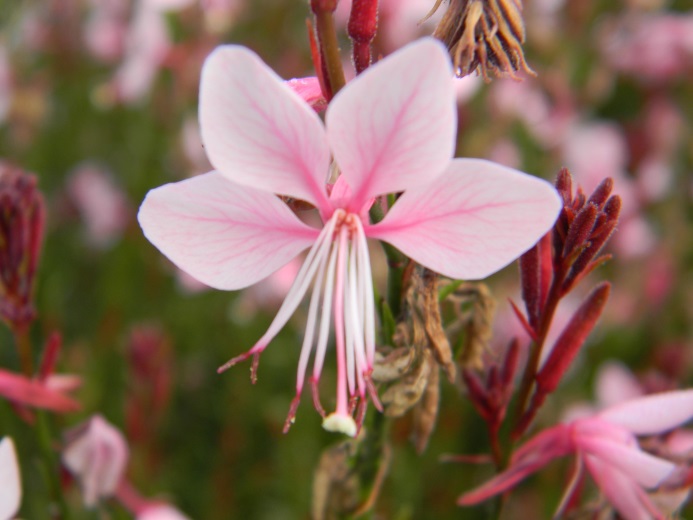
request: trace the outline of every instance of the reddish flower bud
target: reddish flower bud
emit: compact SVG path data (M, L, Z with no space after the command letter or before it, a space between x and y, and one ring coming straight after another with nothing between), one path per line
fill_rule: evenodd
M597 207L589 203L577 214L570 227L563 246L562 256L570 261L570 257L585 247L594 227L598 212Z
M555 390L563 376L574 359L587 337L594 327L607 301L610 291L610 286L609 282L603 282L593 290L574 315L557 340L555 345L544 365L536 377L537 391L543 394L547 394Z
M371 63L371 54L370 45L375 36L377 30L378 14L378 0L353 0L350 16L347 28L349 37L352 39L354 64L358 74L366 69Z
M559 194L562 198L564 202L564 206L568 206L572 201L573 196L572 193L572 176L567 168L562 168L559 172L555 184L556 189Z
M597 187L592 194L588 200L588 204L590 203L601 209L609 197L613 188L613 180L610 178L605 178Z
M603 209L604 213L608 216L609 220L615 221L618 220L622 203L621 198L617 195L610 197Z
M540 313L540 292L541 286L539 264L539 246L535 245L520 257L520 267L522 298L525 304L528 320L532 328L536 329L538 325L538 320Z
M593 237L589 244L575 260L561 288L562 293L565 294L573 288L577 282L583 278L596 267L610 258L610 255L605 255L593 260L603 247L613 233L617 224L617 220L606 222L600 229L598 236Z
M34 176L26 174L19 169L4 163L0 163L0 317L8 322L15 329L25 328L36 317L32 302L35 275L39 259L43 233L44 218L44 205L42 196L36 188L36 180Z

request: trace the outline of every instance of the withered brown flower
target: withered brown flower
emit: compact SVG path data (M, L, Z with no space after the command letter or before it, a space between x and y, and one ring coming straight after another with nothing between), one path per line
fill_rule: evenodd
M462 77L478 70L485 80L489 81L489 72L493 72L498 77L509 77L513 79L520 79L517 73L523 71L531 75L535 74L525 61L522 46L525 40L525 30L522 15L522 0L450 0L448 8L434 32L434 36L443 41L448 48L458 76ZM443 0L437 0L429 16L439 8Z

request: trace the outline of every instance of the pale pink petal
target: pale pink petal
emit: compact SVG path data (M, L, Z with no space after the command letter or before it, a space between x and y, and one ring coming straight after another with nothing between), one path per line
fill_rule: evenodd
M656 487L677 468L675 464L642 451L636 446L628 446L594 436L590 437L580 438L577 442L582 449L623 472L640 485L650 488Z
M687 455L693 453L693 432L689 429L677 429L667 436L666 441L666 446L670 453L680 455Z
M119 431L99 415L95 415L85 423L73 429L66 434L67 440L62 456L63 464L81 483L85 505L94 506L100 498L107 497L114 494L124 473L129 455L129 451L126 440Z
M613 361L609 361L601 365L596 377L595 391L600 407L608 407L640 397L643 393L641 386L633 374L626 366L619 362Z
M288 263L316 240L319 231L302 223L280 199L272 194L235 184L215 171L176 183L164 185L149 192L139 211L138 219L146 237L177 266L209 286L225 290L240 289L258 282Z
M29 379L25 377L5 370L0 369L0 396L16 403L29 406L46 409L58 412L66 412L78 410L80 407L79 403L61 393L57 390L50 387L40 381Z
M650 435L665 432L687 422L693 418L693 390L682 390L649 395L614 406L601 412L598 417L615 424L621 425L636 435Z
M71 374L51 374L45 379L44 384L47 389L57 392L71 392L81 387L82 383L82 378L79 376Z
M514 455L510 465L507 469L479 487L461 496L457 501L458 505L474 505L511 488L531 474L539 470L553 459L568 454L572 449L570 442L570 431L564 424L559 426L546 430L533 438L520 448Z
M402 191L411 187L425 185L443 172L454 152L456 128L456 106L450 61L444 47L433 39L424 39L409 45L366 70L337 94L328 107L326 118L328 137L338 166L353 190L354 198L352 210L358 211L369 198L382 194Z
M0 519L12 519L18 511L21 499L21 482L18 463L14 443L10 437L4 437L0 443Z
M218 171L235 182L251 187L308 201L322 209L328 207L325 188L330 158L330 154L322 122L309 106L251 51L242 47L229 45L217 48L206 60L202 72L199 109L202 138L210 161Z
M444 174L420 189L410 189L403 194L381 223L368 228L367 235L390 243L421 264L446 276L461 279L480 279L496 272L533 246L552 226L560 208L560 201L554 188L544 180L480 159L455 159Z
M589 472L607 499L625 520L642 520L663 519L663 515L656 515L656 511L644 492L628 475L609 465L596 457L585 455L585 462Z

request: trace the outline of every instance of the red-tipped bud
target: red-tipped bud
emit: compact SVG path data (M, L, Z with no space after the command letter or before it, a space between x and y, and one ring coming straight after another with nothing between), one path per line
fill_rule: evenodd
M378 12L378 0L353 0L350 16L347 28L349 37L352 39L354 64L358 74L366 69L371 64L371 52L370 45L375 36L377 30Z
M593 260L603 247L613 233L617 225L617 221L607 221L604 225L600 227L599 233L591 239L589 246L581 252L574 262L561 288L562 294L565 294L573 288L577 282L583 278L597 266L608 258L604 255L596 260Z
M4 163L0 163L0 318L4 319L15 329L25 328L36 317L32 302L35 275L40 255L45 217L43 198L37 189L35 177Z
M565 258L569 258L577 252L584 248L593 230L598 213L598 208L591 204L587 204L577 215L570 226L563 248L562 255Z
M621 198L617 195L610 197L604 207L603 211L612 222L618 220L621 208L622 203Z
M539 248L537 244L520 257L520 270L521 280L522 298L524 302L529 322L534 330L537 328L540 313L541 291L541 285L539 263Z
M537 391L543 394L547 394L555 390L563 376L569 367L595 325L603 310L610 292L610 286L609 282L603 282L593 290L574 315L557 340L555 345L544 365L536 377Z
M543 312L547 299L552 280L553 272L552 247L552 234L547 232L537 244L539 249L539 262L540 284L540 303L539 308L540 312Z
M588 200L588 204L590 203L601 209L609 197L613 188L613 180L610 178L605 178L598 186L594 191Z
M563 200L565 207L571 204L573 196L572 195L572 176L567 168L562 168L559 173L555 185L556 189Z

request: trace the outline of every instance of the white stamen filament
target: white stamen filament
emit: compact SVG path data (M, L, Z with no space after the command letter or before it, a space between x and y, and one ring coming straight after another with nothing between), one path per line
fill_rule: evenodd
M364 318L365 346L368 371L373 367L375 353L375 313L372 275L367 241L361 221L358 217L355 221L359 255L358 259L359 263L359 275L360 292L363 304Z
M267 331L248 353L255 354L261 352L287 322L308 291L309 285L313 282L304 339L297 369L296 399L300 398L311 353L315 347L312 381L319 381L323 365L330 333L330 323L334 320L337 366L337 400L335 412L324 418L323 425L326 429L354 436L357 430L356 424L349 412L349 396L365 399L368 391L365 378L372 367L372 361L375 344L373 291L369 258L364 230L358 216L338 209L326 223L308 254L285 300ZM294 405L286 424L292 423L295 409ZM315 406L321 410L319 403Z
M336 223L332 218L323 229L307 256L277 314L268 329L251 350L252 354L262 352L288 321L293 314L304 297L313 278L321 262L322 257L326 255L331 243L331 239Z

